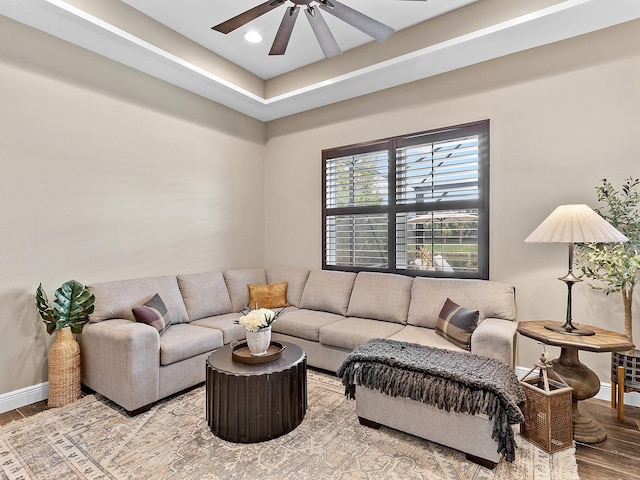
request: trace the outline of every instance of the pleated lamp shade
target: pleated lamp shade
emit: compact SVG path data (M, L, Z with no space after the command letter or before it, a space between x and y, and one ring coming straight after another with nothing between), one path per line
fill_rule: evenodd
M585 204L574 204L572 205L562 205L558 207L526 238L524 242L539 243L592 243L625 242L629 239Z

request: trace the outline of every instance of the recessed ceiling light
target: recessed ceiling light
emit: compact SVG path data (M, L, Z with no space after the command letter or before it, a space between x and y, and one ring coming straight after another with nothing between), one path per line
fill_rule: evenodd
M260 43L262 40L262 36L256 31L248 31L244 36L245 40L251 43Z

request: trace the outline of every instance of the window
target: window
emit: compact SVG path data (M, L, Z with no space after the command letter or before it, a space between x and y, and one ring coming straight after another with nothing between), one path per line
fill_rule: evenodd
M323 268L356 271L363 270L464 278L488 278L489 124L487 120L470 124L392 138L360 145L341 147L323 151Z

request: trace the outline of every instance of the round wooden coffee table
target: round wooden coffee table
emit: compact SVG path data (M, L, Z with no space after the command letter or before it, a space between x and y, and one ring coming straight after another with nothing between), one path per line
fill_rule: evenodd
M215 436L228 441L240 443L255 443L278 437L295 429L303 420L307 407L307 371L306 353L297 345L287 342L279 342L285 347L279 357L271 362L259 364L247 364L232 360L232 348L228 346L217 349L206 360L206 412L208 424Z
M519 322L518 333L550 345L561 347L560 357L553 360L553 370L559 375L574 389L572 393L572 412L573 434L575 440L584 443L598 443L603 441L607 438L607 434L603 427L591 416L580 411L578 407L578 402L595 396L600 389L600 380L594 372L579 361L578 351L605 352L623 351L631 349L633 345L624 335L593 326L581 325L594 331L596 335L582 336L558 332L546 329L544 325L558 324L558 322L544 320Z

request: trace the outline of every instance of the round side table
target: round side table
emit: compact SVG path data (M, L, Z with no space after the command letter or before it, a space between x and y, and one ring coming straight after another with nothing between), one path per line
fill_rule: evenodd
M545 325L559 323L543 319L542 321L528 321L519 323L518 332L523 335L549 345L561 347L560 357L553 360L554 371L570 386L574 389L572 395L572 412L573 434L575 440L584 443L598 443L603 441L608 437L605 429L590 415L580 412L578 402L595 396L600 389L600 381L597 375L579 360L578 351L605 352L624 351L635 347L624 335L593 326L581 325L594 331L596 335L583 336L557 332L546 329Z
M216 436L228 441L240 443L253 443L272 439L290 432L302 422L307 408L307 370L306 353L297 345L286 342L280 342L285 348L279 357L271 362L259 364L249 364L237 362L232 359L232 348L228 345L213 352L206 360L206 412L208 425Z

